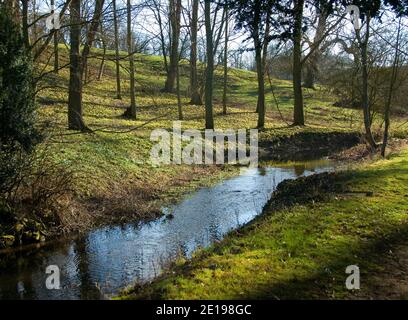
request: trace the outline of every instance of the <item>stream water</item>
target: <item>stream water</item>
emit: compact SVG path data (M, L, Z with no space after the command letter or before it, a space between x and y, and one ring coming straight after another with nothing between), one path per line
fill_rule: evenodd
M148 281L160 274L161 268L166 262L173 260L181 254L189 257L199 248L207 247L216 241L222 239L225 234L249 222L262 212L264 207L279 183L287 179L292 179L334 169L334 165L327 161L312 161L303 164L290 166L278 166L246 170L237 177L227 180L211 188L203 188L187 197L177 205L163 209L166 215L173 215L172 219L164 217L149 223L139 223L101 228L93 231L81 238L58 241L36 249L20 249L0 255L0 299L101 299L117 294L119 290L137 281ZM61 290L48 290L45 285L48 275L45 271L48 265L57 265L60 271Z

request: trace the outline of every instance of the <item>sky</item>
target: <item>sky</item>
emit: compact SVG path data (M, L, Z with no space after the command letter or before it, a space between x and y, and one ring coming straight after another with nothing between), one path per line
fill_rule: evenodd
M147 8L143 10L134 10L139 13L133 17L133 31L137 34L143 34L153 36L159 34L159 27L150 9ZM230 21L230 33L231 35L229 45L229 50L231 51L240 50L252 47L252 41L247 41L248 35L241 31L234 30L234 22L232 18ZM350 16L347 16L345 24L345 29L347 33L353 36L355 34L352 21ZM50 10L50 0L37 0L38 7L42 12ZM383 25L385 26L390 25L394 18L393 16L385 16L383 19ZM244 59L249 64L253 59L253 52L244 53ZM126 0L117 0L117 6L118 8L126 6ZM143 0L131 0L132 6L137 6L144 2ZM191 0L182 0L182 4L184 8L189 8ZM335 53L340 53L342 50L340 46L337 46L333 49ZM205 34L203 26L199 32L201 37L204 39ZM402 21L407 28L408 22L406 18ZM62 0L57 0L57 4L61 5ZM219 12L218 17L220 18L223 12ZM182 25L186 25L186 21L182 21ZM224 45L220 42L220 49ZM202 14L202 6L200 9L200 14ZM306 14L310 13L310 11L306 10ZM304 51L307 52L307 46ZM167 4L167 0L163 2ZM111 1L107 0L108 4Z

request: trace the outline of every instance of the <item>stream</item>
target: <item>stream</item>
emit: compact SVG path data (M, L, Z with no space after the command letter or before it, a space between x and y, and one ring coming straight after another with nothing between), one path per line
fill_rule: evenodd
M151 222L137 223L99 228L80 238L56 241L39 248L20 248L7 253L0 254L0 299L104 299L118 294L120 290L136 282L144 282L153 279L159 275L164 265L182 255L189 259L197 249L204 248L221 239L229 232L248 223L261 213L279 183L287 179L295 179L299 177L334 170L336 165L324 159L295 165L276 166L254 169L245 169L239 176L224 181L213 187L203 188L187 196L175 206L163 208L164 217ZM61 287L58 291L46 289L46 280L48 276L45 271L49 265L57 265L60 271Z

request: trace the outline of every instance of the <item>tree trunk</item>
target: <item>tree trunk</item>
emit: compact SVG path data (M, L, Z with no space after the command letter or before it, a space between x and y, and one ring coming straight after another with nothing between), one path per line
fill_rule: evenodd
M224 76L223 97L223 114L226 115L227 113L227 94L228 74L228 51L229 31L229 19L228 6L226 3L225 8L225 31L224 52Z
M258 83L258 101L257 105L258 119L258 126L257 124L258 129L260 129L264 128L265 124L265 94L264 71L264 65L262 59L262 49L260 43L259 45L259 40L256 40L255 43L256 59L256 63Z
M125 116L135 120L137 115L136 110L135 86L135 76L134 59L134 55L132 45L132 32L131 9L131 1L127 0L127 42L129 58L130 70L129 69L130 75L130 91L131 105L125 113Z
M115 47L115 55L116 75L116 98L118 99L122 99L121 94L121 89L120 68L120 63L119 42L119 34L117 16L117 9L116 0L113 0L113 11L114 27Z
M258 44L263 48L259 49L262 50L261 62L262 66L263 67L258 70L263 73L262 74L263 84L262 82L261 87L263 91L262 93L258 95L257 107L256 111L259 115L260 111L264 112L263 119L265 116L265 111L266 107L265 96L264 81L266 66L268 50L269 45L270 41L268 37L269 37L270 29L270 18L271 12L268 12L267 16L265 29L265 33L262 45ZM262 106L263 104L263 110L261 110L261 104ZM256 66L258 62L256 60ZM258 68L257 65L256 68Z
M182 121L183 119L182 103L181 101L180 84L180 69L178 65L177 70L176 78L177 80L176 86L177 94L177 98L178 108L179 120Z
M309 59L306 65L306 71L304 79L304 87L307 88L311 89L315 89L315 84L317 79L318 71L317 59L315 59L316 55L314 53Z
M368 43L370 35L370 17L367 17L366 26L366 33L365 38L361 44L361 50L362 58L361 56L362 68L362 99L364 118L364 122L366 134L366 139L373 151L378 147L373 137L371 129L371 114L368 90L369 90L368 83Z
M57 75L59 72L59 51L58 47L59 45L59 34L58 30L55 30L54 37L54 71Z
M179 60L179 53L178 46L179 48L180 29L181 7L181 0L170 0L169 3L170 16L171 34L171 41L170 64L169 69L167 73L167 77L164 90L166 92L174 92L174 86L176 78L177 68Z
M107 48L105 39L103 35L103 25L102 22L100 27L101 29L101 39L103 47L103 55L100 66L98 76L98 81L102 80L102 78L104 71L105 66L106 54Z
M197 68L197 50L198 28L198 18L199 0L193 0L192 9L191 32L191 41L190 64L191 74L190 78L191 98L190 104L195 105L201 105L203 104L201 95L199 91L198 75Z
M28 0L23 0L22 3L22 27L23 37L26 48L30 48L29 29L28 24L29 26L28 9Z
M158 24L160 33L161 48L162 54L163 55L164 65L166 73L168 72L167 51L166 42L165 38L163 25L161 13L161 0L153 0L152 3L154 7L152 10Z
M314 52L310 55L306 64L306 72L304 82L304 87L306 88L315 89L315 84L319 74L319 63L322 53L321 46L321 42L325 34L327 23L328 13L325 8L320 8L318 19L318 23L315 36L311 45L311 47L315 47Z
M5 4L10 6L8 7L10 8L14 18L19 24L20 22L20 13L19 0L13 0L9 1L5 1ZM23 0L23 6L25 1L28 8L28 0Z
M206 125L206 129L214 129L213 106L213 85L214 67L213 44L213 36L211 22L211 0L205 0L205 18L207 53L207 67L206 74L205 97Z
M395 54L392 69L392 73L390 82L390 86L388 94L388 97L385 110L384 118L385 126L384 130L383 141L381 149L381 153L382 157L385 157L389 136L390 121L391 105L392 103L395 84L397 80L398 71L399 55L400 40L401 28L401 17L399 20L397 35L397 39L395 49Z
M95 8L91 24L87 33L87 38L82 53L82 77L87 75L87 65L88 67L87 61L94 41L96 36L96 34L100 25L100 21L102 14L104 2L106 0L96 0L95 4Z
M72 0L70 7L70 25L71 23L70 32L70 75L69 92L68 113L68 127L72 130L79 130L84 131L86 127L83 121L82 114L82 84L81 65L80 48L81 26L81 0Z
M54 29L54 34L53 38L54 42L54 73L58 74L59 72L59 52L58 48L59 40L59 34L58 30ZM51 0L51 4L55 9L55 0ZM52 13L54 14L54 10Z
M304 0L295 0L294 17L294 31L293 40L294 44L293 57L293 76L294 98L295 101L294 106L294 125L298 125L302 126L305 124L304 117L303 93L302 90L302 65L301 60L302 50L301 46L302 36L302 27L304 4Z
M81 0L71 0L70 8L71 22L71 29L70 37L71 41L70 56L70 81L69 94L68 117L68 123L69 129L85 131L88 130L83 121L82 110L82 94L84 71L86 70L87 60L93 42L100 23L100 18L103 10L104 0L96 0L94 14L89 31L87 34L87 38L81 57L80 52L81 28Z
M32 0L32 21L31 25L32 31L32 42L33 44L36 43L38 34L37 23L36 18L37 20L36 4L36 0Z
M254 24L255 28L253 31L253 38L255 50L255 58L257 74L258 84L258 99L257 103L258 123L257 125L258 129L263 129L265 125L265 85L264 81L265 69L265 65L263 55L265 55L265 62L268 44L269 22L269 11L267 18L267 24L265 30L265 35L262 43L259 32L259 26L261 22L261 18L259 9L254 12Z

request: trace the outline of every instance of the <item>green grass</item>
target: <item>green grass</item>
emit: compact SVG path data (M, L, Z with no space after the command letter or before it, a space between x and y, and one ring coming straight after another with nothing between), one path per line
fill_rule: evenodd
M402 154L370 164L365 163L352 172L345 174L345 184L348 191L375 192L372 197L343 194L339 194L325 201L296 206L274 212L271 207L254 223L230 235L219 244L197 253L191 261L179 261L170 274L166 275L143 290L129 293L122 298L126 299L141 298L178 299L304 299L316 298L332 299L353 297L356 293L347 291L345 287L346 274L345 270L348 265L357 265L361 268L362 288L360 294L369 296L373 278L382 272L384 264L382 254L387 244L407 239L408 229L408 151L405 150Z

